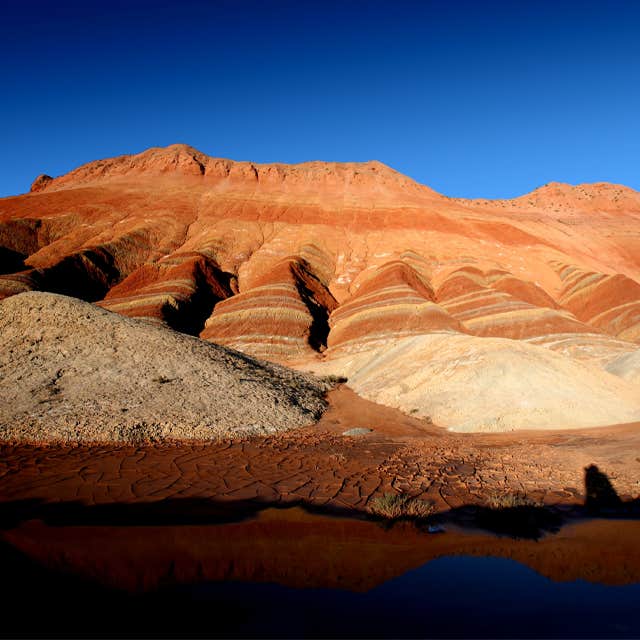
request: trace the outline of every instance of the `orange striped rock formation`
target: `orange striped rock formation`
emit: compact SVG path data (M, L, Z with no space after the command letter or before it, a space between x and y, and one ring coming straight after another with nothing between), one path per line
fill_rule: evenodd
M556 263L562 283L562 288L559 300L562 306L570 310L585 322L610 335L638 343L640 342L640 283L622 274L611 274L590 272L575 266Z
M336 302L323 280L317 275L321 270L313 267L313 262L301 256L291 256L280 261L255 281L249 289L220 303L206 323L200 337L266 358L287 359L295 357L312 356L326 347L327 325L328 314L335 308ZM311 253L311 257L315 257L314 252L305 251L306 246L300 254Z
M124 315L154 322L266 359L303 369L349 376L353 389L366 396L463 430L572 426L640 420L639 360L640 326L640 193L626 187L602 183L576 186L552 183L514 200L467 200L445 197L378 162L354 163L253 164L210 157L184 144L90 163L58 178L38 176L29 194L0 199L0 300L28 290L44 290L77 297ZM486 400L464 392L464 388L488 389Z
M334 352L348 348L358 350L378 344L383 344L390 339L441 331L464 331L463 326L443 307L438 304L428 278L420 269L421 264L412 267L404 255L398 260L379 266L373 275L361 284L355 293L341 304L331 315L331 330L329 334L329 343Z

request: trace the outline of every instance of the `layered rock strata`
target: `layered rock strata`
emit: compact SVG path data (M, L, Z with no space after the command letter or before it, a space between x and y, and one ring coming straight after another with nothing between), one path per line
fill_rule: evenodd
M499 363L488 339L510 339L517 358L520 347L550 350L569 366L562 375L577 375L569 365L580 363L626 384L635 384L640 333L640 194L630 188L602 183L575 186L552 183L516 199L490 201L447 198L378 162L352 163L255 164L210 157L183 144L92 162L60 177L39 176L29 194L0 200L0 299L35 289L74 296L124 315L163 325L270 360L306 369L322 368L363 381L380 349L398 349L410 359L414 357L404 348L405 340L449 336L455 345L463 338L483 355L484 366ZM422 394L423 382L407 382L410 366L389 355L394 364L385 375ZM490 424L517 427L530 423L523 418L496 415ZM474 359L464 358L464 371L480 371ZM430 416L448 426L453 422L436 411ZM566 401L580 406L582 390ZM610 422L624 416L595 412ZM362 368L355 372L348 356ZM498 376L493 384L509 386Z

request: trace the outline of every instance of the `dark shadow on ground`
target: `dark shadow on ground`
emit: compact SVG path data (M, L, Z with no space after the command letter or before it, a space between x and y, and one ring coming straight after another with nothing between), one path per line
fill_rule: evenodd
M92 580L90 569L86 577L62 570L69 562L65 555L56 556L51 566L46 566L0 539L0 564L10 595L8 599L10 614L4 617L5 631L13 637L233 637L239 634L237 622L248 615L243 598L233 596L227 583L220 583L214 596L201 601L189 591L180 591L180 570L168 574L148 592L132 593L109 587ZM54 503L35 499L0 503L0 529L10 530L25 522L38 520L51 527L139 527L139 536L145 536L144 527L172 527L234 523L253 517L266 508L288 508L294 505L255 500L224 501L201 498L187 498L135 503L87 505L79 501ZM640 500L622 501L605 474L593 465L585 469L585 503L567 511L566 505L540 505L510 496L504 499L505 506L488 506L468 505L416 521L416 526L428 536L429 528L453 522L463 527L480 528L503 536L536 539L548 532L557 531L564 523L577 518L640 518ZM363 510L316 506L303 503L295 504L313 513L354 519L374 518ZM392 528L401 519L394 521L376 519L381 527ZM375 630L362 628L368 637ZM402 636L402 622L399 620L398 634ZM196 548L194 559L202 562ZM293 591L282 591L290 598ZM329 549L328 562L333 560ZM258 564L256 576L261 576Z
M625 510L625 505L615 490L606 474L599 470L597 466L593 464L585 468L585 507L587 511L592 514L609 514L614 515L619 512Z
M88 505L80 501L51 502L35 499L0 502L0 530L11 529L28 520L38 520L50 526L182 526L224 524L252 518L265 509L284 509L298 506L310 513L355 519L369 517L366 512L353 509L320 506L303 502L277 503L259 500L219 500L203 498L174 498L150 502L124 503L111 503Z
M203 498L175 498L149 502L113 503L87 505L79 501L67 502L51 502L35 499L0 502L0 529L10 529L27 520L40 520L50 526L157 526L206 525L236 522L252 517L267 508L286 508L297 506L311 513L355 519L367 518L378 521L382 526L391 527L397 521L415 520L419 527L452 522L462 527L482 529L496 534L520 538L537 539L546 533L558 531L565 522L579 518L597 517L635 519L640 517L640 499L624 501L618 496L607 476L595 466L585 468L585 505L558 505L537 503L517 494L506 494L492 506L469 504L420 519L405 517L387 519L371 515L366 508L358 509L308 503L303 501L283 503L257 499L232 501Z

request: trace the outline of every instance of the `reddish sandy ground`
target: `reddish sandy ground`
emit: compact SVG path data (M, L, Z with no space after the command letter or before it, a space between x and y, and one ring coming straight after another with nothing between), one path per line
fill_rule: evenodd
M345 386L329 394L331 407L317 425L265 438L255 438L231 443L128 446L63 447L5 446L0 447L0 497L4 502L31 499L60 502L79 501L88 506L115 503L146 503L169 499L202 499L230 502L256 499L271 504L304 503L317 507L364 511L371 497L395 490L433 501L439 511L485 502L490 493L523 492L548 504L576 504L584 501L584 468L594 463L607 476L623 499L635 499L640 491L640 424L551 432L518 432L502 434L453 434L438 427L362 399ZM363 436L343 436L343 431L356 427L367 427L374 431Z

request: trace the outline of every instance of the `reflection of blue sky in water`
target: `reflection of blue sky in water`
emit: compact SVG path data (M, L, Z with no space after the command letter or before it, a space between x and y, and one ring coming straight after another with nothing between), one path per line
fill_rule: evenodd
M365 593L320 589L292 589L272 584L220 583L179 588L173 593L196 598L204 604L207 600L228 602L237 617L239 634L306 636L428 636L587 637L639 637L640 620L636 611L640 600L640 584L621 586L605 586L582 581L554 582L518 562L505 558L460 556L439 558Z

